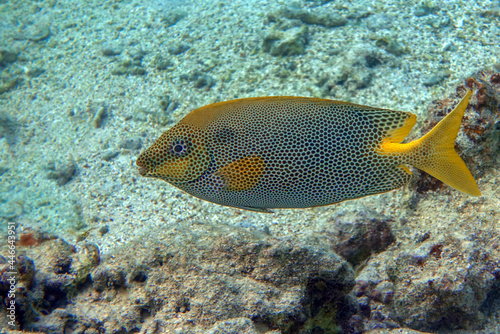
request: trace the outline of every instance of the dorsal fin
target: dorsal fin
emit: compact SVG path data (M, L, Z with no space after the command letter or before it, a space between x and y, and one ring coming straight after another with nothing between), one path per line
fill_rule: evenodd
M410 113L406 113L409 117L404 120L402 125L396 129L390 130L386 133L391 142L396 143L401 143L410 132L413 127L415 124L417 119L416 115Z

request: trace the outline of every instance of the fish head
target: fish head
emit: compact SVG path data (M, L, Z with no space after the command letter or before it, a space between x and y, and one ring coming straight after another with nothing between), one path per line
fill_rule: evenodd
M139 174L143 176L162 179L172 184L176 185L192 181L203 175L208 169L210 165L210 158L205 145L206 141L205 131L193 125L179 123L161 135L153 145L139 155L136 164L139 168Z

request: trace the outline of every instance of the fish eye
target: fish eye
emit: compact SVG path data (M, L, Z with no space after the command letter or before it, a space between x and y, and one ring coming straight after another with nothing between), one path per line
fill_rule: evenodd
M171 151L174 155L181 156L182 156L187 153L188 149L188 144L186 141L182 140L177 140L173 142L171 146Z

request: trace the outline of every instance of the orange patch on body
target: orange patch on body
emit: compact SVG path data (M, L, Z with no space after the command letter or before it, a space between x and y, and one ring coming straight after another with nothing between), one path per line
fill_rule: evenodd
M224 180L227 190L238 191L249 190L256 186L263 174L265 169L265 163L262 158L255 156L240 159L221 168L216 173Z

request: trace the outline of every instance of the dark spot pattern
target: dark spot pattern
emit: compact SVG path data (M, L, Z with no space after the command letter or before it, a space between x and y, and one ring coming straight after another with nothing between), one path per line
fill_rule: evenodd
M351 199L393 190L407 183L412 175L401 167L404 162L400 154L377 154L377 148L396 130L404 126L412 114L329 100L288 97L269 97L237 100L206 106L194 111L161 136L159 140L139 157L137 165L152 171L149 176L161 178L196 197L223 205L261 210L273 208L301 208L326 205ZM164 151L167 142L170 148L173 139L191 140L193 148L183 159L189 157L190 167L186 167L186 163L165 163L169 158ZM253 187L235 186L228 177L237 177L245 173L259 181L249 183ZM160 166L175 166L184 171L163 170ZM172 178L173 174L182 176L178 179ZM199 120L206 116L206 123ZM186 173L192 176L183 177Z

